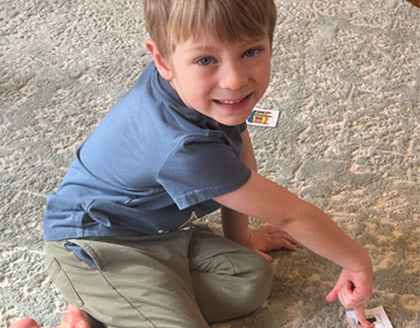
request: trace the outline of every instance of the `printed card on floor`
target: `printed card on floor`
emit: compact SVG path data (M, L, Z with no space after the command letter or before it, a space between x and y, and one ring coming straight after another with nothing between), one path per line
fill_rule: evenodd
M246 122L250 125L254 125L270 127L275 127L277 123L279 115L279 111L266 110L258 108L254 108L254 109Z
M365 311L366 316L367 320L375 325L375 328L393 328L393 327L384 310L383 306L380 306L375 308L366 310ZM346 316L351 328L358 328L362 327L359 323L359 322L354 311L346 311Z

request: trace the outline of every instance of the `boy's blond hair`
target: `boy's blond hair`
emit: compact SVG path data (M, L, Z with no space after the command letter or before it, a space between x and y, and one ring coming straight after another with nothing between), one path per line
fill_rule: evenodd
M258 38L266 34L272 43L273 33L277 15L274 0L143 0L144 13L147 31L156 43L160 53L167 59L174 50L176 45L191 39L198 41L203 34L209 35L217 41L232 42Z

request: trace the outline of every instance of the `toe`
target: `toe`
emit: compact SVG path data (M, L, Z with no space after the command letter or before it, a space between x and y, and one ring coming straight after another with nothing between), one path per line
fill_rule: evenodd
M12 324L10 328L40 328L40 327L36 321L32 319L28 318L26 318L18 321L13 324Z

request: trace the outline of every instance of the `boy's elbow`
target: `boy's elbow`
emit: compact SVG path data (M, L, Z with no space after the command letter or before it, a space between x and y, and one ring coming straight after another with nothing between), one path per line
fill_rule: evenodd
M319 213L319 210L313 205L305 201L274 182L253 171L249 180L240 188L230 193L216 197L214 200L227 207L241 213L254 217L283 229L295 222L309 219Z
M282 214L277 216L275 220L276 221L275 225L287 231L288 227L296 223L305 221L306 220L311 220L318 216L320 211L316 206L308 202L301 199L297 197L293 200L293 203L288 206Z

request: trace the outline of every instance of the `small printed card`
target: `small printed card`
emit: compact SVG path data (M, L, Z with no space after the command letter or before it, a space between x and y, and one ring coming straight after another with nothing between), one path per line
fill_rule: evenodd
M255 108L247 120L248 125L253 125L271 127L275 127L277 123L279 116L279 112L277 111L267 110L256 108Z
M380 306L375 308L366 310L365 313L368 321L374 324L376 328L393 328L393 327L387 316L383 307L384 306ZM360 328L359 322L354 311L346 311L346 316L351 328Z

